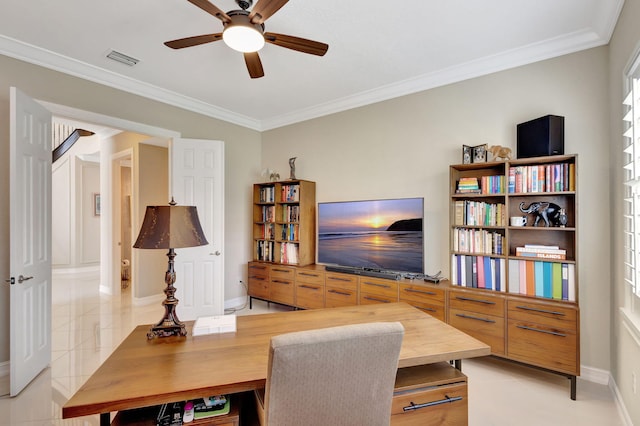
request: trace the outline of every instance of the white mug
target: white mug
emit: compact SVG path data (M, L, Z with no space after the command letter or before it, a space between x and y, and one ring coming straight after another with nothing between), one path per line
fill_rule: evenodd
M510 217L510 225L513 226L526 226L527 220L526 216L513 216L515 217Z

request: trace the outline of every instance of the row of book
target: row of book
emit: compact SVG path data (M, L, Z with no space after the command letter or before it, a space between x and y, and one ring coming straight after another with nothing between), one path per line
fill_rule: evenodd
M273 241L259 240L256 243L256 260L273 262L275 259L275 252L274 247L275 245Z
M481 188L481 194L504 194L506 190L505 185L506 180L505 176L499 175L493 176L482 176L480 188Z
M275 222L275 206L262 206L261 209L261 222Z
M509 292L526 295L568 301L576 301L575 265L570 263L550 262L539 260L521 260L511 259L509 262Z
M283 202L299 202L299 186L297 183L292 185L282 185L281 200Z
M505 241L505 236L497 232L491 232L486 230L463 228L455 228L453 232L453 251L465 253L492 254L502 255Z
M261 187L259 191L259 202L264 203L273 203L275 200L275 187L271 186L267 186L269 187Z
M575 164L571 163L556 163L552 164L524 166L515 166L509 168L508 181L508 187L509 193L529 193L571 191L575 191Z
M282 240L287 241L297 241L299 238L299 225L297 224L289 224L287 225L283 225L282 230Z
M506 292L506 262L504 258L495 258L488 256L462 255L452 255L451 280L451 284L465 287L476 288L480 288L502 292Z
M263 239L272 240L275 238L275 225L272 223L268 223L260 225L260 234L258 237Z
M300 216L300 207L297 205L290 205L283 209L283 221L286 222L299 222Z
M298 251L299 249L298 244L294 243L282 243L280 249L280 262L286 264L297 264L299 261Z
M477 201L465 200L456 200L454 203L454 225L483 226L504 226L506 222L505 205L501 203L489 203Z

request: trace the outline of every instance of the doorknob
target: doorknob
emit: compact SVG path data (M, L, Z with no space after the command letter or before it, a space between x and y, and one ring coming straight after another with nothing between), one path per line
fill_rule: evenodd
M19 275L18 280L18 282L19 284L23 282L35 278L32 276L24 277L23 275Z
M220 251L215 251L214 253L210 253L210 255L220 256L221 255Z

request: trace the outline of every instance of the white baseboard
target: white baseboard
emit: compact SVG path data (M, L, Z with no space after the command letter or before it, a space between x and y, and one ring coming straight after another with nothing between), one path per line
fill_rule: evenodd
M246 296L242 296L233 299L225 300L224 304L224 308L225 310L230 309L236 309L242 307L246 304L248 304L248 297Z
M609 386L612 380L611 374L609 371L581 365L581 373L580 378L598 384L605 385Z
M614 400L619 413L623 420L625 425L629 426L633 426L633 423L624 403L622 396L613 377L610 377L609 387L612 392L614 396Z
M10 361L0 362L0 377L9 376L10 372Z

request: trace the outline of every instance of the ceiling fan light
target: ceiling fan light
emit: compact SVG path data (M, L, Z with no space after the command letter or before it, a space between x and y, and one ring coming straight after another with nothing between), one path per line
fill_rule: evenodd
M259 50L264 46L265 42L263 35L253 27L244 25L231 25L226 27L223 33L223 40L229 47L240 52L255 52Z

